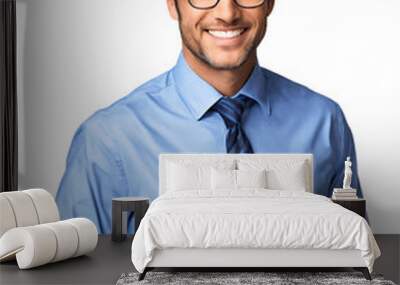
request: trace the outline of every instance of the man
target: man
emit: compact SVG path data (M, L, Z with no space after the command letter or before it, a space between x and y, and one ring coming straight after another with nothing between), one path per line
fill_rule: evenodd
M273 8L274 0L166 0L171 18L178 20L182 39L182 50L175 67L139 87L130 94L108 107L97 112L81 125L74 136L67 160L67 166L56 198L63 218L85 216L96 223L100 232L108 234L111 230L111 198L121 196L146 196L152 199L158 196L158 154L163 153L241 153L314 153L314 193L330 196L334 187L340 187L343 180L343 162L349 155L353 162L354 177L352 187L360 189L357 174L356 156L351 132L339 106L333 101L258 65L257 49L266 32L268 18Z

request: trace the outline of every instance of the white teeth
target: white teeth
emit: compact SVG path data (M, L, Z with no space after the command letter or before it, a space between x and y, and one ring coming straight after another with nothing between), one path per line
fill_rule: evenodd
M226 31L210 30L208 31L211 35L220 38L231 38L239 36L244 30L245 29L240 29L236 30Z

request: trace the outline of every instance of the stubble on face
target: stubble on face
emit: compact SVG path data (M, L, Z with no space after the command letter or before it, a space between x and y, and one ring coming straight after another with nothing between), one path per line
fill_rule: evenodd
M260 29L248 42L244 48L241 54L235 62L227 63L220 63L213 59L217 56L214 50L208 49L202 45L201 41L196 39L192 34L195 33L192 29L193 29L189 24L184 21L187 19L183 19L177 0L175 0L178 16L179 28L183 44L191 53L195 57L203 63L213 69L218 70L234 70L238 69L242 66L248 61L250 56L253 54L255 55L258 46L261 42L265 35L267 27L267 18L265 17L260 25ZM240 18L238 21L230 24L231 26L240 25Z

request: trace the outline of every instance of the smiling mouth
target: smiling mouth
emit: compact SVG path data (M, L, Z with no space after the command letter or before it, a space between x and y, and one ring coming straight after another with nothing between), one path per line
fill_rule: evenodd
M247 28L239 28L241 29L223 30L218 30L210 29L206 30L210 35L216 38L221 39L230 39L238 37L244 33L246 30L247 32Z

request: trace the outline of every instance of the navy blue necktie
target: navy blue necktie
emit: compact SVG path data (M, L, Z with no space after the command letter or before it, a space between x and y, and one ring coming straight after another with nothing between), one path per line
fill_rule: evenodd
M228 129L228 134L226 140L227 153L253 153L253 150L249 141L247 137L242 128L241 120L243 112L247 106L251 103L252 99L244 96L239 96L233 99L228 97L224 97L219 100L212 108L212 109L220 114L224 120L225 124Z

